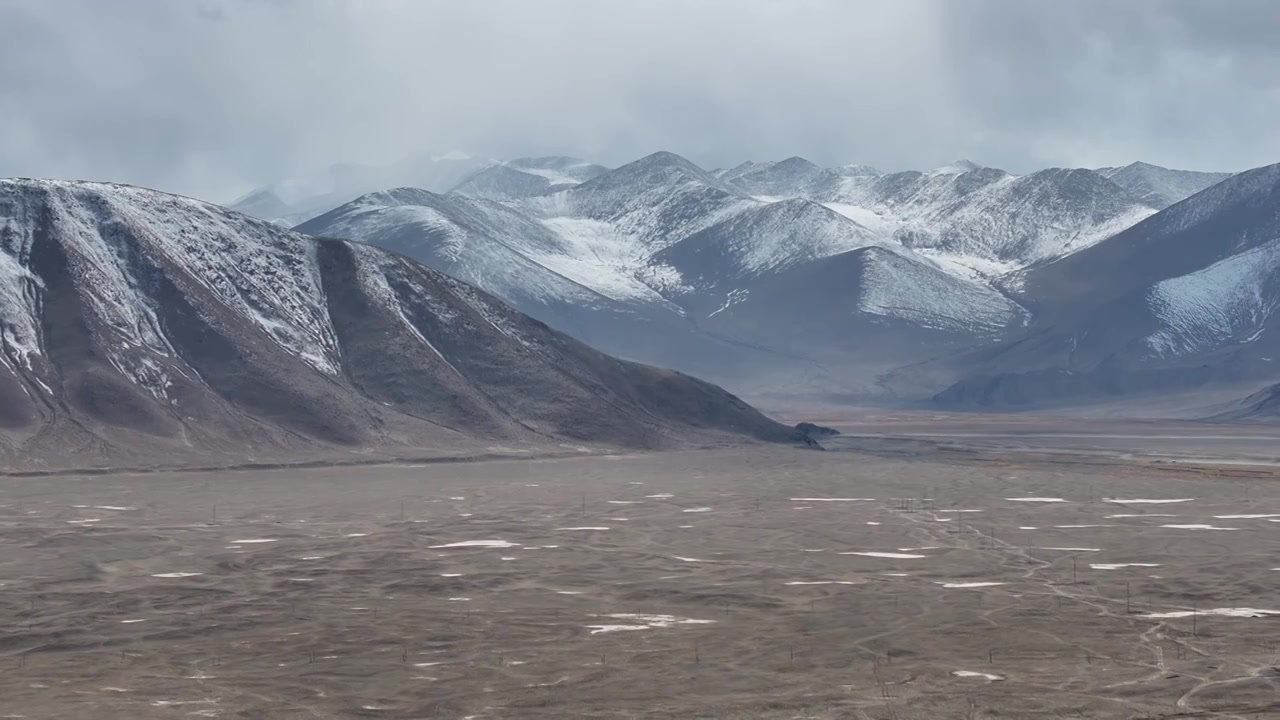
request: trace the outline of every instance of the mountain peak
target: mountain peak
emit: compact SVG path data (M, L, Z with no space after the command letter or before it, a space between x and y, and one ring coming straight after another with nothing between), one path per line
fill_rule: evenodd
M960 159L948 165L933 170L930 174L935 175L951 175L960 174L984 168L984 166L966 159Z

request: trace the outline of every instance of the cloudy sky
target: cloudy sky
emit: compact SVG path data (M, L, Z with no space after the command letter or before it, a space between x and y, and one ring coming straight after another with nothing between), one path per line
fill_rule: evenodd
M501 158L538 154L571 154L617 165L659 149L673 150L707 167L800 154L822 164L865 163L886 169L931 168L962 157L1020 172L1042 166L1124 164L1136 159L1191 169L1234 170L1280 161L1280 3L1273 0L936 0L644 0L455 0L0 0L0 174L117 180L222 200L267 182L301 176L338 161L384 163L419 154L455 150Z

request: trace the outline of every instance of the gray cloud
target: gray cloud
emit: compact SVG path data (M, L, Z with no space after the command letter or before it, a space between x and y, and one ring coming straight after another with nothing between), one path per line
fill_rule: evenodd
M224 200L253 185L306 173L337 161L388 162L422 152L458 149L498 157L565 152L616 165L657 149L671 149L708 166L799 154L824 164L860 162L892 169L935 166L962 156L1019 171L1049 165L1121 164L1137 159L1196 169L1240 169L1280 160L1280 4L1267 0L1148 1L922 0L916 2L665 0L632 3L565 0L447 2L376 0L9 0L0 6L0 174L114 179Z

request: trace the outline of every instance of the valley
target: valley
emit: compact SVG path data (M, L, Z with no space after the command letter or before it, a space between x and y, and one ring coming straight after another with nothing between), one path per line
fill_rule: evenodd
M1136 457L1166 452L1158 438L1186 435L1190 428L1113 424L1103 431L1117 442L1105 463L1071 450L1081 430L1030 422L1023 453L963 439L954 423L921 417L877 418L866 423L888 437L950 435L948 447L863 448L854 423L823 452L756 447L653 453L618 453L540 460L84 477L3 478L0 538L9 549L0 565L4 710L31 717L153 718L180 716L547 718L564 717L871 718L981 717L1017 707L1020 717L1263 717L1276 711L1273 573L1280 505L1273 467L1166 466ZM992 418L973 425L974 434L1005 432L1001 446L1020 431ZM1258 430L1220 428L1201 434L1252 439Z

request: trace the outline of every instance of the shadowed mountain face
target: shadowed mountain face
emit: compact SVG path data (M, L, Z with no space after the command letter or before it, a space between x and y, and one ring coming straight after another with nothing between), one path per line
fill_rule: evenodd
M556 447L568 442L647 448L730 441L741 437L803 443L800 433L769 420L732 395L686 375L614 359L550 329L481 291L394 253L338 240L315 239L205 203L128 186L48 181L0 180L0 459L7 465L85 466L104 463L243 462L254 459L482 451L489 446Z
M969 377L946 391L938 399L952 405L998 407L1088 402L1100 398L1178 391L1277 378L1280 346L1280 164L1235 175L1087 249L1006 278L1005 288L1036 314L1028 333L1009 345L966 358ZM1258 408L1270 407L1262 397Z

